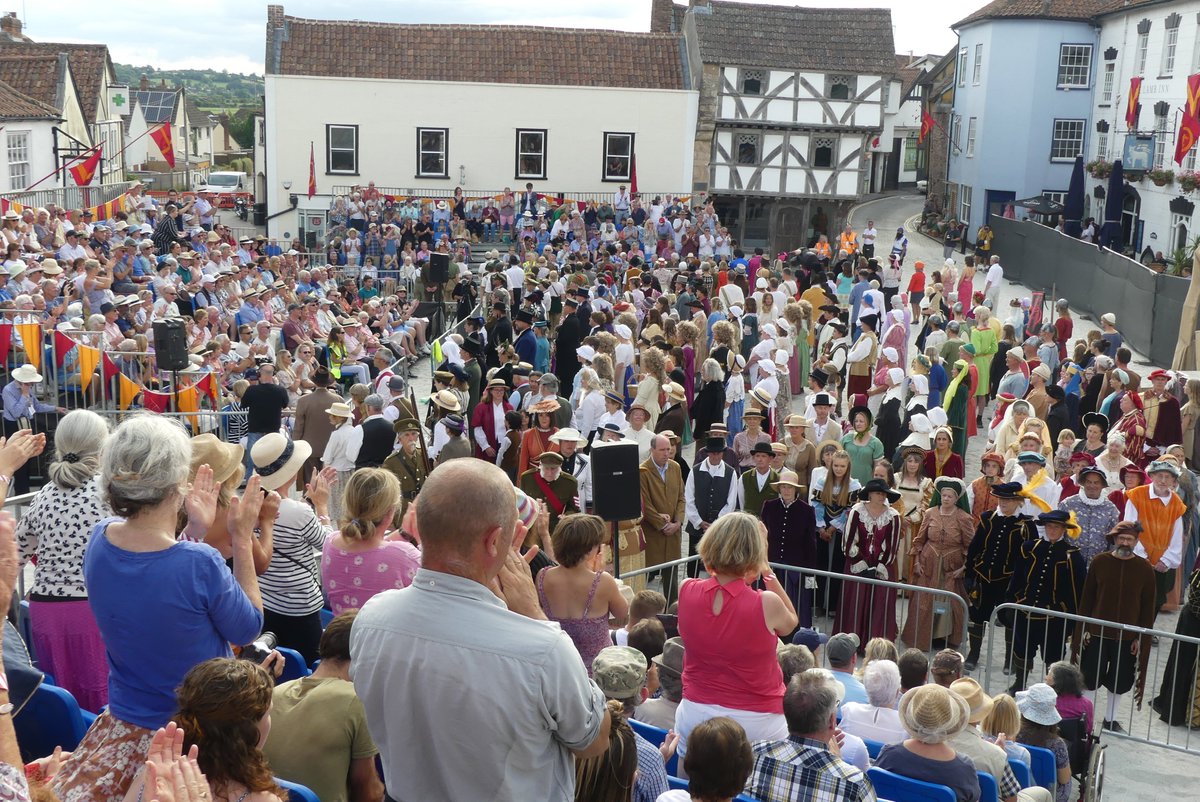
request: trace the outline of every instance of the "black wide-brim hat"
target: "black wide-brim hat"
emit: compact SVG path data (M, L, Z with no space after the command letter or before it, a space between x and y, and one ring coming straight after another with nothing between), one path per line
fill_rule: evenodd
M866 483L858 492L858 499L861 501L867 501L871 493L883 493L887 496L888 503L894 503L901 498L901 494L889 487L883 479L873 478Z
M1106 434L1110 427L1110 422L1107 416L1099 412L1087 412L1082 417L1082 422L1085 430L1089 425L1098 425Z

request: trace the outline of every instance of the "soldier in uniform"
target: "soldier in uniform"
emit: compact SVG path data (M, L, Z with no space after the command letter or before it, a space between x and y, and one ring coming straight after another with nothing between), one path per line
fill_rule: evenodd
M1032 519L1019 513L1024 499L1018 494L1022 487L1018 482L994 484L989 488L997 506L981 514L974 536L968 548L964 580L969 604L969 651L965 663L968 671L974 670L978 662L986 627L996 606L1005 600L1021 545L1038 537ZM1004 673L1010 670L1012 635L1012 627L1004 626L1005 649L1004 656Z
M537 457L537 466L526 471L519 477L519 488L531 498L544 502L549 512L549 531L553 532L562 516L580 512L575 500L579 493L578 483L574 477L563 471L563 457L559 452L546 450ZM526 546L536 545L527 542Z
M402 493L402 501L398 516L401 520L404 514L421 489L429 473L429 467L425 456L419 444L421 433L420 423L414 418L403 418L393 423L393 429L400 442L400 448L384 461L382 467L396 475L400 482Z
M1082 554L1073 541L1079 534L1080 529L1070 513L1059 509L1038 515L1037 524L1045 528L1044 537L1027 540L1020 546L1007 596L1007 601L1051 611L1074 614L1077 610L1085 579L1086 567ZM1014 681L1008 691L1011 696L1025 688L1025 683L1034 658L1040 648L1046 666L1063 658L1067 631L1066 620L1036 613L1015 612L1012 665Z

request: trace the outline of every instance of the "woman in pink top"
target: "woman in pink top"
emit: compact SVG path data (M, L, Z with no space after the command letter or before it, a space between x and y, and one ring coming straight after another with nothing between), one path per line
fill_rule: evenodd
M387 590L408 587L420 566L421 555L417 534L407 535L404 531L388 533L401 500L401 488L395 475L385 469L365 468L355 472L346 484L340 530L325 539L321 564L322 584L333 612L337 615L348 609L360 608L374 595Z
M793 604L767 563L767 530L753 515L739 512L726 514L709 527L697 547L710 578L686 580L680 589L678 612L679 633L687 645L683 673L683 698L675 714L679 754L685 754L687 736L696 725L715 716L728 716L742 725L751 741L787 738L787 729L782 707L785 686L776 655L778 637L792 632L799 622ZM750 584L761 577L767 591L754 590Z

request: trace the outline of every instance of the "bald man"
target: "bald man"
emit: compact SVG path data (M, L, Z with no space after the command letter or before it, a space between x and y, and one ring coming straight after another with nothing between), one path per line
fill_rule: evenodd
M448 461L430 476L417 499L415 522L422 544L422 565L409 588L373 597L361 610L350 637L355 689L366 707L369 728L378 746L390 799L541 799L569 802L574 799L574 759L601 755L607 748L611 723L602 691L591 681L572 641L558 628L548 628L525 560L514 549L523 539L525 528L517 523L514 488L504 471L480 459ZM463 516L464 492L469 492L473 515ZM472 757L470 771L458 759L465 749ZM497 698L506 700L502 707L485 702Z
M685 516L684 483L678 463L670 458L671 443L664 435L656 435L651 439L650 455L640 466L639 474L643 512L641 523L646 543L644 564L652 566L680 559L681 553L681 531ZM647 575L647 581L656 573L662 575L663 593L670 604L676 599L678 590L676 566Z

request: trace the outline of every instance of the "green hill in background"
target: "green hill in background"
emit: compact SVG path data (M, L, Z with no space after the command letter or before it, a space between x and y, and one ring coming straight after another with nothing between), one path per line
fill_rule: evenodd
M117 81L128 85L133 89L138 88L142 75L146 76L152 88L165 79L168 86L184 85L187 89L189 97L203 110L218 113L224 111L231 113L239 109L261 107L264 88L263 76L232 73L226 71L186 69L182 70L162 70L149 66L114 64Z

